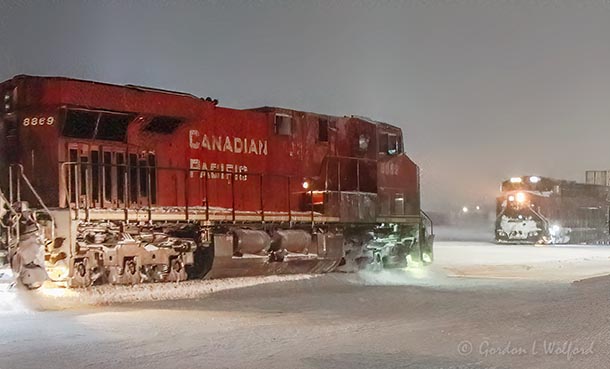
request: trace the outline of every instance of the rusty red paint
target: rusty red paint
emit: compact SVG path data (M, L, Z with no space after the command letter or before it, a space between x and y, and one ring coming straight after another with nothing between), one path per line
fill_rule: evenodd
M378 195L378 213L383 215L384 201L389 203L390 213L401 215L419 215L419 175L417 166L405 154L395 155L380 152L379 135L390 133L402 142L402 133L399 128L357 117L336 117L272 107L243 110L219 107L215 103L186 94L62 78L21 76L0 84L0 92L17 87L17 100L11 113L3 115L3 121L16 120L18 127L18 145L12 148L8 146L5 132L0 143L6 149L0 156L0 176L6 177L7 150L18 150L16 161L24 166L26 174L35 179L35 185L49 206L66 205L60 197L60 163L70 161L70 145L85 150L123 152L127 162L130 154L154 153L156 157L156 207L210 207L233 208L238 211L264 212L287 212L309 210L307 191L367 192ZM129 123L125 142L63 137L61 133L66 117L66 109L76 109L135 114L135 119ZM144 128L156 117L174 117L182 123L171 133L152 132ZM277 114L291 116L291 133L287 135L276 134L275 120ZM53 117L53 125L24 125L24 119ZM146 206L149 199L136 197L129 206ZM405 203L403 211L392 210L400 200ZM306 191L302 185L305 179L313 186ZM316 205L322 200L319 194L313 198ZM319 127L328 129L327 134L320 134ZM198 169L210 171L202 176Z

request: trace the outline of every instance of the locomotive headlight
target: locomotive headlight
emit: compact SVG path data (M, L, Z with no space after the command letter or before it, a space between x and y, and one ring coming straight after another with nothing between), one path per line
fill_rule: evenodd
M540 177L536 176L531 176L529 179L530 183L534 183L533 184L540 182Z
M310 184L309 181L305 180L306 181L303 181L302 185L303 189L307 190L308 189L310 188Z
M517 202L521 204L525 202L526 201L526 197L525 193L521 192L517 193L515 198Z
M511 202L515 201L515 196L511 195L508 197L509 202Z
M522 182L522 178L520 177L512 177L511 179L510 177L510 182L513 183L520 183Z
M47 272L52 280L65 280L69 275L69 267L65 260L58 260L52 267L48 268Z

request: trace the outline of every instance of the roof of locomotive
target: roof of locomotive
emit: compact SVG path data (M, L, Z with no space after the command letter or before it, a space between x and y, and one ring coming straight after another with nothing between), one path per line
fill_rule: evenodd
M84 83L130 89L138 91L178 96L206 102L207 103L212 102L216 105L219 100L213 100L209 97L205 98L188 93L177 91L152 87L129 84L124 85L74 78L58 76L42 76L24 75L17 75L10 79L0 83L2 85L9 83L13 81L34 79L38 79L73 82ZM283 107L267 106L241 109L230 108L237 110L264 112L294 112L323 117L336 118L352 118L362 120L381 127L400 130L400 128L394 125L374 120L370 118L361 116L354 115L341 117L331 115L292 109Z
M159 93L176 95L193 98L194 99L202 99L192 94L171 90L135 85L130 84L122 85L97 81L74 78L59 76L38 76L21 74L14 77L1 83L0 84L4 84L12 81L26 79L42 79L47 80L66 81L87 83L107 86L127 88L142 91L154 92Z
M502 182L502 191L510 191L521 190L526 187L532 190L552 191L555 186L558 186L562 188L581 189L597 189L608 188L602 185L582 183L571 180L558 179L547 177L527 175L523 176L511 177L511 178Z

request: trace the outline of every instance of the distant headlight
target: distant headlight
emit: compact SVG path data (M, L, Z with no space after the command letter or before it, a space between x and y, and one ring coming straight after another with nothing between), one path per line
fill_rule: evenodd
M521 192L520 192L518 193L517 193L515 198L518 203L524 203L526 201L526 197L525 193Z

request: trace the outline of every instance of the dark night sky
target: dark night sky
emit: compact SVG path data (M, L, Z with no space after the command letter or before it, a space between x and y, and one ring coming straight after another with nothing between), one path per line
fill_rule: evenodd
M122 84L139 84L189 92L201 96L215 96L224 106L239 107L274 105L338 115L359 114L396 124L405 130L407 152L422 168L425 207L432 209L491 203L503 178L524 173L583 180L585 169L610 169L610 2L604 1L376 1L298 1L136 2L8 1L0 1L0 80L19 74L61 75Z

